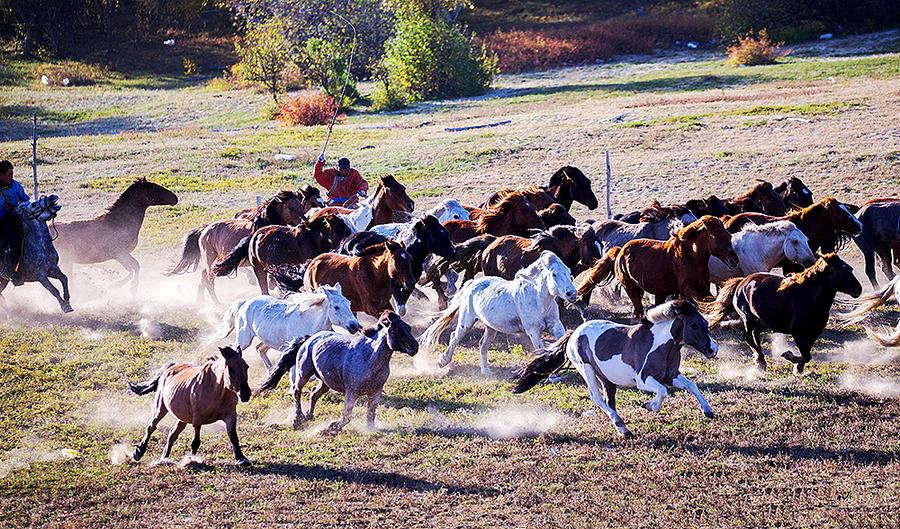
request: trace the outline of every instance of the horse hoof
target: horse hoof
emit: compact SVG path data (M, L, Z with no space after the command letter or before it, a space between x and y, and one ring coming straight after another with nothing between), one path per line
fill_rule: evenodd
M252 465L251 461L246 458L242 458L237 460L237 465L241 467L248 467L252 466Z
M135 449L132 455L132 461L137 462L141 460L144 454L144 451L137 449Z
M624 431L619 431L619 434L625 439L630 439L634 437L634 435L630 430L626 429L622 430Z
M298 430L302 428L305 421L304 419L296 418L295 419L292 424L292 428L295 430Z
M64 313L69 313L74 312L74 310L71 306L70 304L67 304L61 307Z
M441 357L439 360L438 365L441 369L447 366L451 363L453 357L449 358Z
M715 419L715 413L711 410L707 411L704 411L704 415L709 419Z

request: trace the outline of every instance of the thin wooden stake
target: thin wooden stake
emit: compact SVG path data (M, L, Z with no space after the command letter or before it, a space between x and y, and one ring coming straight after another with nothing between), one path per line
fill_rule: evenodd
M36 153L37 141L37 114L36 111L33 115L33 126L32 149L32 163L33 175L34 193L33 198L37 200L38 194L38 186L37 163Z
M612 218L611 198L611 172L609 150L605 150L606 174L606 200L607 218L610 219Z

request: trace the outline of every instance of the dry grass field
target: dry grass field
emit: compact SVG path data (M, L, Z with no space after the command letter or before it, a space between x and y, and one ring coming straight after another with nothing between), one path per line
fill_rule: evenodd
M156 464L167 427L156 433L143 463L115 464L124 450L138 441L151 411L151 398L126 395L125 381L143 378L167 360L199 361L215 349L205 338L218 322L223 308L194 302L197 275L167 278L159 273L176 257L183 234L196 225L226 216L281 187L311 182L312 162L326 134L322 127L282 129L259 117L267 96L249 91L216 91L199 82L125 78L90 87L48 89L29 83L0 87L0 157L14 160L20 179L29 182L30 112L37 110L43 125L39 149L41 191L62 196L61 220L88 217L104 209L134 177L146 176L179 194L177 207L150 209L137 253L145 268L138 296L108 286L122 272L113 266L80 267L72 278L74 314L62 315L40 287L28 286L5 292L14 312L0 327L0 527L24 527L643 527L896 527L900 521L900 353L871 345L860 326L825 331L806 375L797 379L779 358L762 377L750 369L749 352L733 331L716 331L724 352L711 362L691 354L684 364L718 414L707 421L689 394L675 392L658 415L643 409L647 394L620 392L619 411L637 437L623 441L588 399L585 386L573 371L522 396L511 395L508 374L530 357L515 340L491 352L496 379L479 375L475 332L449 372L418 369L408 358L396 358L374 432L364 431L361 408L345 432L327 436L321 427L338 414L343 400L333 393L323 399L316 422L300 432L290 428L291 399L282 388L239 406L239 434L252 468L234 466L222 427L205 429L200 462L178 464L190 441L183 433L169 464ZM408 187L420 210L447 196L474 203L503 185L542 183L561 165L576 165L593 178L602 197L603 150L612 154L612 211L629 211L657 198L676 202L700 195L739 193L758 177L775 182L797 175L819 196L831 194L850 203L899 193L900 180L900 31L796 47L791 58L773 66L729 68L712 52L631 58L617 63L500 77L495 90L483 97L424 104L395 114L355 111L336 127L328 155L349 157L366 177L392 172ZM256 290L241 277L219 281L224 300L253 295ZM436 308L420 302L411 308L411 319L420 330ZM510 125L448 133L445 128L508 120ZM867 323L894 325L900 312L888 307ZM615 303L597 311L625 320L628 308ZM851 245L843 251L862 279L859 252ZM265 376L255 354L250 355L252 384ZM577 219L602 218L604 213L575 206ZM297 156L293 161L276 161L279 152Z

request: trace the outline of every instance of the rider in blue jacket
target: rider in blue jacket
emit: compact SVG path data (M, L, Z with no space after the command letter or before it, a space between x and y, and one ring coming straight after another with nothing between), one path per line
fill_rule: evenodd
M18 220L11 214L19 204L30 200L20 183L13 179L14 172L12 163L4 159L0 164L0 278L13 279L14 284L20 284L16 277L21 250L22 238Z

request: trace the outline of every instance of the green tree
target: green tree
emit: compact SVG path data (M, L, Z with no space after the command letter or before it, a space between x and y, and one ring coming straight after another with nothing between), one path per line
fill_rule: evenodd
M242 77L246 80L260 85L265 88L277 104L279 95L284 92L283 74L290 63L294 62L296 55L296 49L286 36L286 23L282 18L274 17L259 24L250 25L242 38L236 42L236 50L240 58L240 69Z

